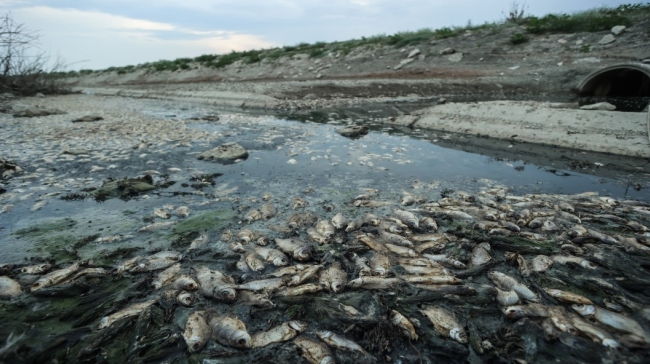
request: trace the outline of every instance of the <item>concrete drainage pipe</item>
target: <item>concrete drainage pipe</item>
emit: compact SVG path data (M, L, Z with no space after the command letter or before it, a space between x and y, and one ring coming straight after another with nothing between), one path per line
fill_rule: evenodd
M639 112L645 109L650 101L650 64L638 63L627 63L606 67L591 73L582 80L578 86L579 100L580 105L590 104L605 101L616 106L616 110L623 111Z

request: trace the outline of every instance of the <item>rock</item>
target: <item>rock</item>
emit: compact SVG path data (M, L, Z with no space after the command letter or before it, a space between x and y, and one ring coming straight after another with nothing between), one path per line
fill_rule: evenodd
M407 58L412 58L419 55L421 52L420 50L416 48L417 49L412 50L409 54Z
M364 126L349 126L344 128L336 130L339 134L345 137L352 138L352 139L359 138L367 134L369 130L368 127Z
M307 93L309 94L304 95L302 99L305 100L313 100L318 99L318 96L312 93Z
M448 101L444 98L440 98L437 102L437 104L444 104Z
M583 58L573 61L573 64L588 63L599 63L602 61L598 58L594 57L585 57L587 58Z
M399 64L392 68L395 70L398 70L402 68L404 66L414 61L414 59L412 58L408 58L403 60Z
M455 53L450 55L446 58L451 62L460 62L463 58L463 53Z
M4 180L10 178L15 175L23 173L23 169L15 163L11 161L0 158L0 179Z
M37 106L15 105L12 108L14 117L35 117L53 115L61 114L65 114L66 112L59 109L49 109Z
M40 93L36 93L35 96L36 97L40 98L44 98L45 96L45 95L39 92Z
M426 56L427 55L421 54L418 56L418 60L423 61L425 60Z
M220 119L218 115L211 114L209 115L205 115L201 117L200 116L200 120L207 121L219 121Z
M455 49L451 48L446 48L440 51L440 55L448 55L453 54L457 51Z
M317 79L319 79L323 77L322 74L318 73L316 76Z
M601 103L597 103L588 105L584 105L579 108L582 110L595 110L610 111L614 111L617 107L607 102L599 102Z
M249 156L247 150L240 145L234 142L224 144L218 147L205 152L197 156L197 159L201 160L221 162L232 162L238 159L245 159Z
M599 42L599 44L604 45L612 43L616 41L616 38L611 34L606 34Z
M627 26L620 25L619 26L615 26L611 29L611 33L614 35L619 35L623 33L625 31L626 27Z
M567 40L562 38L560 39L558 39L558 43L562 44L566 44L567 42Z
M71 121L74 123L81 122L90 122L103 120L103 117L98 115L87 115L80 118Z

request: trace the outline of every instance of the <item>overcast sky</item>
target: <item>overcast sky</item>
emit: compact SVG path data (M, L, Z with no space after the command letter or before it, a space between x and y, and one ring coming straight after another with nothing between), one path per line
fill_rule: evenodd
M449 26L464 26L470 21L474 24L503 20L513 1L508 0L258 0L28 0L0 0L0 12L10 12L15 20L38 32L42 49L63 58L70 65L70 69L95 69L206 54L219 54L237 50L257 49L308 42L345 40L386 33ZM525 7L528 14L539 15L562 12L573 12L601 6L615 7L633 0L528 0Z

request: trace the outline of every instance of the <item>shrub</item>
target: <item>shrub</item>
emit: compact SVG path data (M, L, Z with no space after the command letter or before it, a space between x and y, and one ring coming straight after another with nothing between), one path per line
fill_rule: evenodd
M511 44L516 45L528 42L530 40L529 39L526 35L519 33L517 33L512 36L511 36L509 40Z
M626 17L616 14L609 14L598 11L589 11L571 15L567 14L550 14L541 18L533 17L529 17L526 22L527 31L534 34L551 33L556 33L595 32L608 30L617 25L623 25L627 26L631 25L631 21Z

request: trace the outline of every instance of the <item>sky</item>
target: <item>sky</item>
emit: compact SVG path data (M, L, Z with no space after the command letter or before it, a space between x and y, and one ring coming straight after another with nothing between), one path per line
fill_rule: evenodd
M170 60L183 57L194 57L204 54L221 54L237 51L324 41L340 41L375 35L449 26L462 26L503 20L513 4L512 0L252 0L0 0L0 14L10 13L14 20L39 35L40 49L55 57L61 57L71 70L86 69L101 69L113 66L124 66L166 59ZM604 6L614 7L634 0L529 0L519 2L528 14L540 16L550 13L568 13Z

